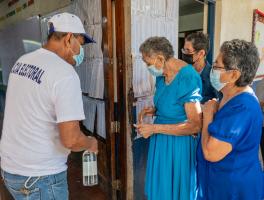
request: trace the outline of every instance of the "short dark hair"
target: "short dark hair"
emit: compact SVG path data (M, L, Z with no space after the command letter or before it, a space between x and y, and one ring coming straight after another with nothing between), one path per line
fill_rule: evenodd
M68 34L69 33L63 32L53 32L48 35L48 40L50 40L52 38L56 40L60 40ZM73 33L73 36L77 38L77 37L81 35L77 33Z
M208 52L210 47L210 44L208 35L203 33L204 32L194 32L196 33L192 33L188 35L185 39L185 41L190 41L192 44L193 48L197 51L204 50L206 55L207 55Z
M236 82L236 86L241 87L247 86L247 85L251 84L256 74L260 61L258 50L256 46L251 42L248 42L244 40L235 39L233 40L224 42L221 47L220 49L220 53L222 53L223 63L225 67L226 70L234 70L232 69L238 70L242 73L240 77Z
M56 40L60 40L68 34L69 33L61 32L53 32L48 35L48 40L52 39L52 38Z
M173 57L174 55L174 51L172 46L168 39L164 37L160 37L154 36L156 37L151 37L146 40L141 44L139 49L141 53L145 53L146 55L151 56L154 54L162 54L165 58L167 60Z

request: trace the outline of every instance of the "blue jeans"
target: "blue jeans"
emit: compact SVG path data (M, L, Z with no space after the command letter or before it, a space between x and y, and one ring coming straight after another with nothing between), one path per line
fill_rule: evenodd
M68 200L68 194L67 175L66 171L53 175L44 176L38 177L27 177L8 173L2 170L2 177L4 180L5 185L15 200Z

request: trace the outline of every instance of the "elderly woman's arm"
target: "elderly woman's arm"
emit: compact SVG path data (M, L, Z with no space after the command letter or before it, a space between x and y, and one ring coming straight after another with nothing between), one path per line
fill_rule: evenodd
M217 110L218 106L218 103L214 100L210 100L204 105L203 112L203 119L202 138L201 140L202 144L202 148L205 159L211 162L216 162L221 160L228 154L232 151L232 145L229 143L222 141L219 140L209 135L208 128L208 126L213 120L214 115Z
M199 132L201 129L202 122L201 117L202 119L202 114L200 104L199 102L195 103L185 103L184 108L185 106L185 110L187 117L187 121L183 123L175 124L139 124L134 126L138 129L139 133L143 135L143 137L147 138L153 134L157 133L161 133L174 135L181 136L188 135L192 135Z

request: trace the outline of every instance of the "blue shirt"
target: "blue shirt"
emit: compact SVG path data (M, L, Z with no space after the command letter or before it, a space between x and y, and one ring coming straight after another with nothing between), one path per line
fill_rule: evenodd
M208 131L211 136L217 139L232 144L232 151L221 160L217 162L210 162L205 160L202 151L201 143L199 143L197 151L197 158L198 164L197 168L198 180L198 199L201 200L254 200L261 200L262 198L264 188L263 181L263 174L258 156L262 127L262 113L257 99L253 93L244 92L234 97L229 101L215 114L214 119L208 127Z

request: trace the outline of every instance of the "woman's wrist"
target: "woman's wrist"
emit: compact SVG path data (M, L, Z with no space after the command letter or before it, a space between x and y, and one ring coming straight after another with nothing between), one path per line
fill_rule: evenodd
M156 124L153 124L153 133L151 134L155 134L159 132L159 130L160 126Z
M209 124L213 121L213 117L204 117L203 120L202 126L203 124L202 129L203 130L205 128L207 128Z
M210 114L212 113L208 114L203 114L203 122L206 122L211 123L213 121L214 115L215 114Z

